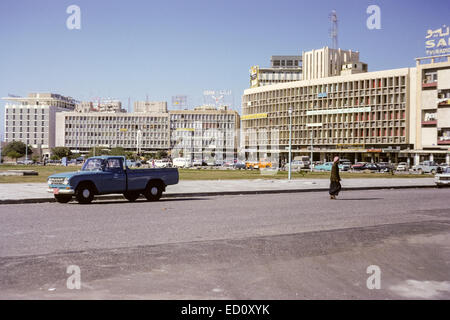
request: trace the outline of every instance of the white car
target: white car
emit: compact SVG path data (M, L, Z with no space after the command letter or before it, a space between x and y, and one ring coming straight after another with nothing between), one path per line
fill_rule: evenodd
M438 187L446 186L450 185L450 167L446 167L443 172L435 175L435 182Z
M176 158L174 159L173 160L173 167L182 168L187 168L192 166L192 162L191 159L185 158Z
M167 160L156 160L155 163L155 167L158 168L166 168L170 166L170 162Z
M396 170L399 171L408 171L408 164L405 162L400 162L397 167Z

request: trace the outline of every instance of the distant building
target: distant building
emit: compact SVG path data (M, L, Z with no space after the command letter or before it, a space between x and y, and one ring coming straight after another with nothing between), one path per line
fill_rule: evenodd
M167 106L167 102L146 101L137 101L135 102L134 103L134 112L141 113L165 113L168 111Z
M189 158L202 160L208 153L218 159L234 158L237 151L239 138L240 120L239 114L236 111L230 110L225 106L216 107L207 105L194 108L194 110L176 110L170 111L171 149L173 150L172 155L177 154Z
M292 81L298 81L302 79L302 56L271 56L271 68L261 68L258 66L252 66L250 70L250 87L256 87L279 83L287 82Z
M73 111L77 102L75 99L58 94L50 93L29 93L27 97L4 97L2 99L7 101L5 108L5 142L17 141L21 141L38 150L38 154L49 154L51 148L55 147L55 126L56 114L65 111Z
M341 75L341 71L347 69L347 67L341 68L345 65L359 62L359 52L350 50L334 49L328 47L324 47L320 49L303 52L302 56L303 62L303 67L304 71L302 76L303 80L310 80L337 76ZM367 70L367 64L366 66L366 72Z
M139 149L147 151L168 150L170 137L169 124L169 113L155 113L151 114L143 113L119 113L97 112L86 113L70 112L65 112L57 114L56 121L56 145L68 147L74 152L79 152L84 153L95 147L99 146L108 149L116 147L122 147L127 150L131 151L135 151Z
M93 102L89 101L85 101L78 104L77 105L75 109L76 112L80 112L84 113L89 112L100 112L119 113L123 113L127 111L123 109L122 110L122 105L121 101L117 100L108 99L106 100L95 101Z

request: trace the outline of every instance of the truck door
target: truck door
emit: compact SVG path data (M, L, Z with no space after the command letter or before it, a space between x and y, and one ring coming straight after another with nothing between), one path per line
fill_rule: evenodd
M123 168L122 158L111 158L106 160L104 180L104 190L109 193L122 193L126 191L126 174Z

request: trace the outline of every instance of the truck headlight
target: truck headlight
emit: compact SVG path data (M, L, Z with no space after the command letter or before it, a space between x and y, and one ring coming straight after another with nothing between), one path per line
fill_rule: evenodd
M48 185L51 185L51 182L49 178L47 181Z
M68 185L69 183L69 178L65 178L63 182L64 185Z

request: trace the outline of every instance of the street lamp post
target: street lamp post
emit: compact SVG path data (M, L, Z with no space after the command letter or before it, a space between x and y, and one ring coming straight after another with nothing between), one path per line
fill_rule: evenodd
M291 161L292 143L292 107L289 107L288 114L289 112L289 152L288 159L289 167L288 176L288 180L291 180Z
M313 161L313 142L314 132L312 127L311 129L311 149L310 166L310 172L314 171L313 170L313 165L312 167Z

